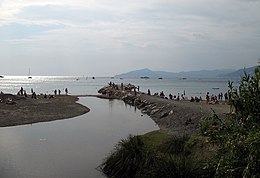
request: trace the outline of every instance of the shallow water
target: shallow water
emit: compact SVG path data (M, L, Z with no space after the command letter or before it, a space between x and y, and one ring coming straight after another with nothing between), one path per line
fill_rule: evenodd
M40 177L104 177L100 172L96 170L104 158L113 148L118 141L126 137L130 134L142 134L159 129L148 116L144 116L137 110L133 107L126 105L121 101L115 100L106 100L95 98L80 98L80 102L90 108L90 112L81 116L69 119L30 125L0 128L0 177L17 177L21 178Z

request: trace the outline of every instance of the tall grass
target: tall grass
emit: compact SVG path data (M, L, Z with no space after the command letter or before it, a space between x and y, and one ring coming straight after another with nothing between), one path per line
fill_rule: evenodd
M115 148L113 152L106 158L100 167L100 168L105 175L109 177L117 177L128 178L135 177L135 176L139 170L148 166L154 162L154 157L150 150L149 149L145 147L144 143L141 139L140 136L131 136L131 135L126 139L121 140Z
M197 162L190 156L190 151L187 150L186 143L189 138L187 137L177 137L173 136L169 137L164 137L166 140L156 147L148 147L142 140L142 136L129 136L127 139L121 140L115 148L113 152L106 158L100 167L101 170L106 176L116 178L122 177L123 178L143 178L150 177L148 178L167 177L198 177L201 173L200 169ZM157 139L152 133L153 138ZM151 141L148 141L149 145L151 144Z
M241 79L240 85L238 90L233 88L232 82L228 82L230 88L229 93L231 106L235 109L233 114L222 123L218 125L214 125L214 130L212 124L207 124L213 119L204 120L201 128L205 135L210 137L212 142L218 144L219 148L217 156L215 158L215 162L212 162L215 172L215 177L241 177L245 178L250 177L260 177L260 106L260 67L258 66L255 70L255 74L251 76L245 74Z

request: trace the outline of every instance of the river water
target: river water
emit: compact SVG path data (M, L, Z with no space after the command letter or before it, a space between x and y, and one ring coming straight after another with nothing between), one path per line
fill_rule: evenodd
M80 102L91 109L89 113L70 119L30 125L0 128L0 177L15 177L19 178L42 177L103 177L101 173L96 169L113 148L117 142L131 134L135 135L142 134L158 129L154 122L147 116L143 116L139 111L132 107L125 105L122 101L114 100L107 100L87 97L89 98L80 98Z

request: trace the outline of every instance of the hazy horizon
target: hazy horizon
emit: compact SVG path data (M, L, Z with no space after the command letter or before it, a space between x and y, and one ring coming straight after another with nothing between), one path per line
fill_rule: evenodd
M147 69L152 71L155 72L169 72L176 73L187 72L191 72L208 71L212 71L221 70L226 71L231 70L232 73L232 71L236 71L244 68L234 69L214 69L210 70L204 69L198 70L184 71L174 72L176 71L171 71L155 70L148 68L143 68L141 69L137 69L129 71L124 71L120 73L116 73L111 75L104 76L106 75L101 76L97 75L86 75L82 74L72 75L31 75L29 76L37 77L80 77L92 79L90 78L95 77L101 77L99 78L105 77L103 78L112 77L116 77L114 76L124 74L126 73L141 70ZM28 76L29 75L4 75L0 74L1 76L8 77L23 77L27 78ZM251 67L247 67L247 68L254 67L254 66L249 66ZM254 65L256 66L258 65Z
M112 0L108 1L102 0L27 0L21 1L17 0L9 1L0 0L0 75L26 76L30 67L32 76L110 76L144 68L148 68L154 71L164 71L173 72L224 69L238 69L257 65L260 54L259 48L260 44L260 0L221 0L212 2L207 0L196 0L192 1L186 0L146 0L142 1L134 0Z

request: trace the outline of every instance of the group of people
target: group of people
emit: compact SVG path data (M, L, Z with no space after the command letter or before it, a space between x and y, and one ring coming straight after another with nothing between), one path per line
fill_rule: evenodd
M207 92L206 97L206 103L211 104L218 104L220 100L221 101L228 101L228 94L227 92L223 94L221 91L218 95L213 95L213 93L210 97L209 92ZM188 100L187 96L186 98L185 95L185 89L183 93L183 94L178 93L178 95L172 95L170 92L169 97L166 96L162 90L160 93L160 95L158 92L154 93L154 96L158 96L162 98L173 100ZM199 102L203 101L202 97L201 96L199 97L195 96L194 98L192 95L189 101L192 102ZM151 95L151 91L149 88L147 91L147 95Z
M140 88L138 85L137 87L129 83L127 84L122 83L119 85L118 83L118 85L113 82L110 81L108 84L109 86L116 90L120 90L118 89L122 90L129 91L139 92Z
M17 95L21 96L28 97L27 93L25 92L27 91L22 88L24 87L21 87L17 94ZM37 95L35 91L31 88L31 98L36 99L37 99ZM55 89L54 91L54 95L58 95L57 94L61 95L61 91L60 89L58 90ZM44 97L45 98L53 98L53 95L49 95L49 97L47 97L47 95L45 92ZM65 88L65 94L68 95L68 90L69 89Z
M191 102L199 102L203 101L202 97L200 95L199 97L197 96L193 97L193 96L190 97L190 101L185 95L186 95L185 89L182 94L178 93L177 95L172 95L171 92L168 96L166 95L165 95L164 91L162 91L159 93L157 92L153 94L154 96L158 96L165 99L176 100L176 101L181 100L188 100ZM122 90L132 92L133 90L135 97L137 94L138 91L139 93L140 88L139 86L137 87L129 83L130 84L124 85L123 83L116 85L118 84L112 83L111 81L107 84L111 87L116 90ZM213 93L210 97L209 92L207 92L206 97L206 103L211 104L216 104L220 102L218 101L228 101L228 93L224 93L224 95L221 91L218 95L213 95ZM149 89L148 89L146 94L148 95L152 95L151 90ZM55 94L56 96L56 91Z
M229 99L228 95L227 91L224 95L222 92L217 95L213 95L213 93L210 97L209 94L209 92L207 92L206 97L206 102L209 104L217 104L220 102L218 101L223 101L223 95L224 97L224 101L228 101L228 97Z
M23 89L23 87L21 87L17 94L17 95L21 96L28 97L26 90ZM34 99L36 99L36 95L35 91L33 91L32 87L31 89L31 97Z
M168 97L167 97L162 90L160 93L156 92L152 95L157 96L158 96L165 99L176 100L183 100L187 99L183 96L185 96L185 89L183 93L184 94L179 95L181 94L179 92L178 95L173 95L170 93ZM151 91L149 88L147 91L148 96L149 95L151 95Z

